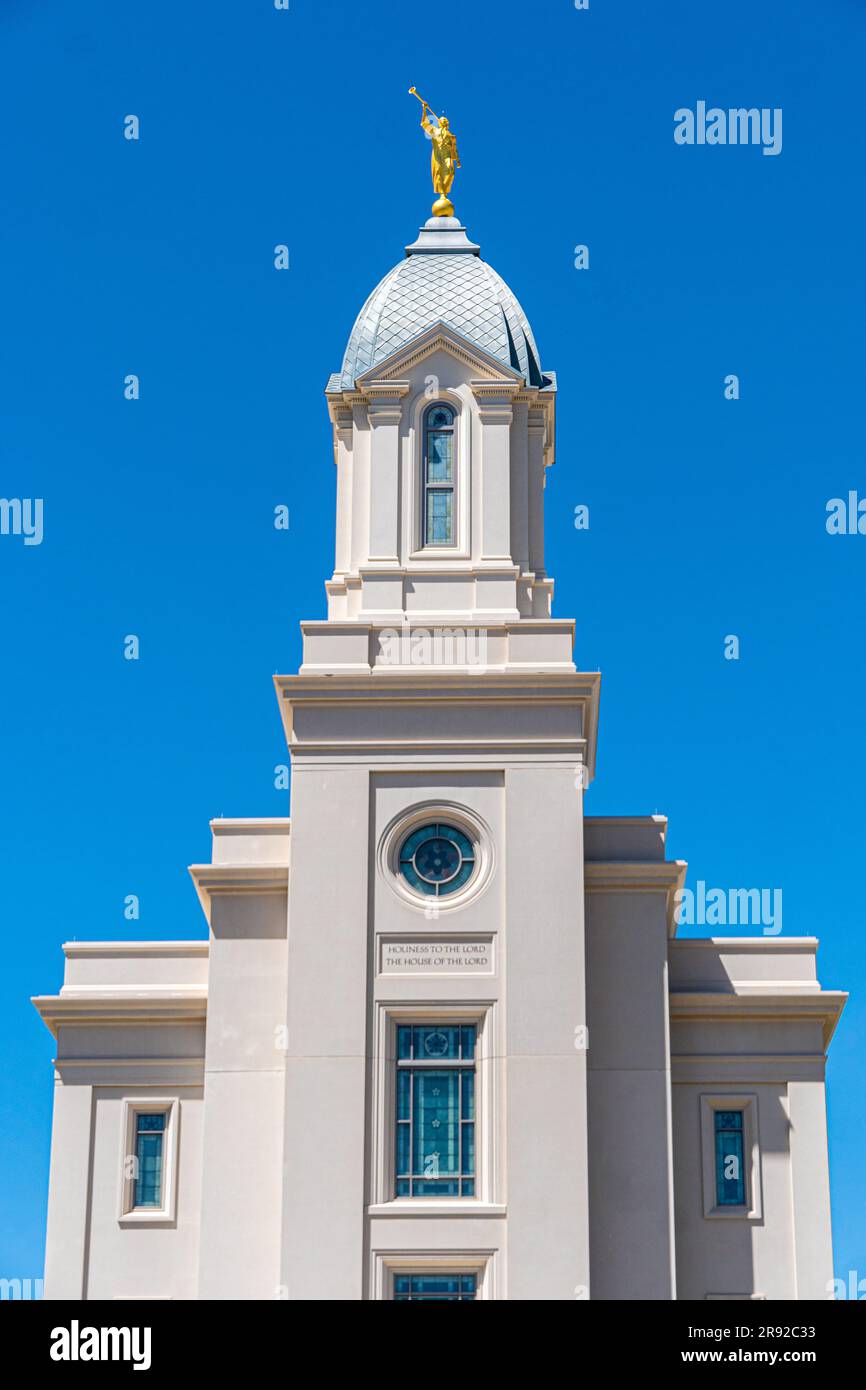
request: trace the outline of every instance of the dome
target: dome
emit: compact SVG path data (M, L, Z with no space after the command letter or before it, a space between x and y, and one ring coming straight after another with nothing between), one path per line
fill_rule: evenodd
M351 390L360 376L440 321L505 365L520 373L530 385L538 387L544 385L532 330L520 305L500 276L480 258L479 248L470 242L457 218L432 218L422 228L418 240L406 249L406 257L386 275L364 304L350 336L341 372L330 379L329 391Z

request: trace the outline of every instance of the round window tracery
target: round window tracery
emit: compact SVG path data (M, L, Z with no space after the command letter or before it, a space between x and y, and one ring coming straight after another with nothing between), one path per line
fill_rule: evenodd
M475 870L476 858L474 846L466 834L452 825L442 822L435 822L420 827L408 835L401 846L399 854L399 866L402 876L413 889L424 894L440 897L456 892L468 882Z

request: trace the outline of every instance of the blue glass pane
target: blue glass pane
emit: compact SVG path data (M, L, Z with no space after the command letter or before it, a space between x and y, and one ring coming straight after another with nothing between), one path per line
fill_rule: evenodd
M474 1059L476 1043L476 1028L473 1024L461 1027L461 1048L463 1059Z
M463 886L471 877L475 867L473 860L464 860L456 875L440 888L440 892L453 893Z
M459 872L461 861L460 851L452 840L437 836L428 840L417 849L415 856L415 869L428 882L441 883L450 880Z
M462 1190L462 1195L465 1197L473 1197L475 1194L475 1185L474 1180L468 1179L463 1181Z
M137 1116L137 1129L140 1131L149 1131L160 1132L164 1131L166 1118L164 1113L157 1114L141 1114Z
M397 1180L396 1185L396 1196L410 1196L410 1182L408 1178L402 1178Z
M460 1059L461 1030L458 1026L444 1025L439 1027L417 1026L414 1030L414 1057L432 1060Z
M449 433L438 433L430 432L427 439L427 483L449 483L453 481L453 435Z
M437 891L437 884L423 880L415 869L414 864L410 862L406 863L401 861L401 872L408 883L418 891L430 895L435 895Z
M472 1174L474 1170L475 1155L474 1144L474 1123L464 1123L461 1128L461 1166L463 1174Z
M410 1138L410 1125L401 1122L397 1127L396 1170L398 1175L404 1175L409 1173Z
M401 1121L408 1120L410 1116L410 1101L411 1073L407 1070L400 1070L398 1074L397 1083L397 1118Z
M461 1118L465 1121L474 1120L474 1072L466 1072L463 1076L461 1102Z
M745 1206L745 1188L743 1126L742 1112L715 1112L716 1201L720 1205Z
M398 1026L397 1033L397 1054L399 1058L407 1058L411 1056L412 1034L412 1030L411 1026Z
M400 850L400 870L407 882L419 892L441 894L456 892L469 880L475 868L474 847L465 833L450 825L442 823L423 826L411 833L403 843Z
M450 826L446 827L442 826L442 832L447 834L456 844L463 858L474 858L474 849L472 844L468 837L460 830L455 827Z
M439 1275L397 1275L394 1279L394 1301L472 1301L476 1300L477 1284L477 1275L455 1274L443 1274Z
M413 1196L446 1197L455 1197L460 1195L460 1182L458 1178L445 1178L437 1180L413 1179Z
M418 847L425 841L438 833L438 826L425 825L416 830L402 843L400 854L401 862L412 859Z
M453 536L453 494L450 489L428 490L427 499L426 542L433 544L451 544Z
M453 424L454 416L454 412L449 406L443 405L438 405L430 409L426 418L426 423L428 428L436 429L447 428Z
M444 1275L440 1276L413 1276L411 1292L421 1294L456 1294L460 1292L460 1277L456 1275Z
M413 1173L426 1179L435 1179L459 1172L459 1076L456 1071L418 1070L414 1076Z
M743 1126L743 1111L717 1111L715 1114L715 1126L717 1131L732 1130L742 1130Z
M159 1206L161 1202L162 1176L163 1134L158 1132L138 1132L136 1140L137 1173L133 1190L133 1207Z

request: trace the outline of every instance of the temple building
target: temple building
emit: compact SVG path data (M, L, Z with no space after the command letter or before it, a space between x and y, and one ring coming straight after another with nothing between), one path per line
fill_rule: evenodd
M527 1300L826 1299L833 1277L824 1082L826 1050L846 997L818 985L815 939L774 936L678 939L676 907L687 865L667 858L665 817L585 815L594 772L601 677L574 664L574 621L554 616L544 553L544 484L555 455L557 385L519 302L451 212L444 181L437 210L364 304L326 393L336 469L336 552L324 619L303 622L303 665L274 682L292 765L291 819L216 819L211 862L190 869L208 931L207 940L66 943L63 988L33 1001L57 1042L45 1294L50 1299Z

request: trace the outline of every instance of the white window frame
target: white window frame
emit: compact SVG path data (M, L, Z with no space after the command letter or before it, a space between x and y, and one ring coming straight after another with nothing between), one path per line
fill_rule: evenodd
M713 1093L700 1095L701 1147L702 1152L703 1214L705 1219L740 1220L760 1221L762 1215L762 1197L761 1166L758 1121L758 1098L756 1094ZM739 1110L743 1112L743 1145L745 1200L744 1205L717 1204L715 1154L715 1113L721 1110Z
M496 1203L500 1184L498 1158L500 1147L496 1141L499 1111L499 1081L495 1056L496 1004L489 1001L468 1003L420 1002L399 1005L378 1001L371 1095L372 1119L372 1147L368 1214L394 1216L441 1214L450 1216L505 1215L505 1206ZM473 1024L477 1027L475 1144L476 1150L475 1197L395 1197L396 1052L397 1026L406 1024L427 1025Z
M448 1251L428 1250L415 1251L373 1251L372 1295L374 1301L394 1301L394 1276L400 1274L475 1274L477 1279L476 1301L495 1299L496 1253L493 1249Z
M435 903L438 918L461 909L485 891L492 877L496 863L494 835L489 826L477 813L449 800L433 799L415 804L409 812L402 810L390 821L380 839L377 856L379 873L399 900L426 917ZM422 894L406 881L400 869L399 856L403 842L416 828L436 821L453 825L467 835L474 845L476 868L468 882L458 891L440 897Z
M472 409L459 390L442 387L432 399L422 393L417 399L411 414L411 430L407 437L405 457L409 463L407 495L408 512L404 512L407 536L410 540L408 559L415 562L461 561L470 559L472 550L470 504L471 489ZM427 410L436 404L447 405L454 413L455 469L454 492L454 539L452 545L426 544L425 509L425 436L424 425Z
M459 444L459 410L449 399L437 396L427 404L421 415L421 449L419 487L421 508L419 548L427 552L452 552L459 548L459 521L458 498L459 468L458 448ZM449 409L451 416L450 430L452 442L452 476L450 486L430 484L428 477L428 460L427 441L429 428L426 421L436 408ZM427 538L427 497L431 490L451 493L451 517L452 537L450 542L434 542Z
M124 1097L121 1114L121 1137L119 1171L118 1222L123 1227L131 1226L176 1223L178 1149L179 1141L180 1101L178 1097ZM136 1117L142 1114L166 1114L166 1125L163 1134L162 1200L159 1207L135 1208L133 1204L135 1179L128 1171L131 1166L127 1160L135 1155Z

